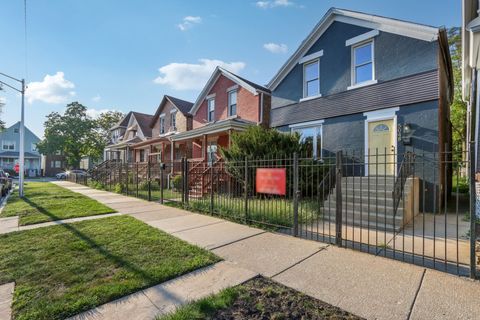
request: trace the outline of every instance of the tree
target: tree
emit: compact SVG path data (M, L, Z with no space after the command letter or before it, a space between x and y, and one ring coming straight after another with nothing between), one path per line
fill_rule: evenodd
M96 145L95 136L95 121L88 117L86 112L88 108L77 102L72 102L66 106L66 109L63 115L57 112L53 112L48 115L45 124L45 136L44 140L37 144L39 151L44 154L53 154L58 151L63 152L68 167L73 168L78 168L82 157L91 155L92 149L92 145Z
M111 134L110 129L121 120L124 116L123 112L115 111L108 111L103 113L102 113L94 120L95 124L94 140L90 146L90 150L89 155L95 160L100 160L103 156L103 151L105 147L109 142L111 138Z
M465 154L467 137L466 136L467 107L465 102L462 99L462 61L461 30L457 27L453 27L448 30L448 35L450 51L452 63L454 82L454 99L450 108L450 119L453 128L452 139L452 148L455 156L461 160L461 155Z

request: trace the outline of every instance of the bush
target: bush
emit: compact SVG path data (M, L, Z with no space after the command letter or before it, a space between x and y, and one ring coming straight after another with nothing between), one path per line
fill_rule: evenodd
M98 181L90 180L88 183L89 186L95 189L101 190L105 190L105 187L102 183Z
M119 194L123 193L123 189L124 189L122 184L118 183L116 184L115 184L114 188L114 192L117 193L121 193Z
M173 188L177 191L183 190L182 185L183 180L181 175L177 175L172 178L172 182Z

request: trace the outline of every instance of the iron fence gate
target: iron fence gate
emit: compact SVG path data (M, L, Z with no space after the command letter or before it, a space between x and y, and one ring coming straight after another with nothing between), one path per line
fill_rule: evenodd
M240 159L236 161L212 161L186 160L162 163L138 163L106 162L92 171L90 179L81 179L77 182L153 201L181 203L191 210L209 214L299 237L333 244L453 273L472 276L476 273L475 252L475 230L476 225L474 189L469 186L465 173L470 160L466 154L427 152L412 149L401 154L376 150L365 153L343 152L325 155L319 160L309 156L293 155L256 159ZM272 194L257 190L258 182L266 177L257 173L266 169L281 169L284 176L284 193Z

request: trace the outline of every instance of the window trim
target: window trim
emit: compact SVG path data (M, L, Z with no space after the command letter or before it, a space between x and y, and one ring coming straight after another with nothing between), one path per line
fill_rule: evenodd
M321 97L320 74L320 57L314 59L306 61L303 64L303 96L301 100L299 101L303 101ZM312 64L317 62L318 66L318 92L320 92L316 95L311 96L307 96L306 74L305 70L307 66Z
M159 127L160 125L159 131L160 136L161 134L165 134L165 115L163 114L161 115L160 116L160 120Z
M214 97L207 99L207 122L214 122L215 120L215 97ZM210 108L210 102L213 102L213 108L211 111ZM212 118L210 118L210 113L213 112Z
M237 88L235 88L227 92L228 98L228 104L227 109L229 118L237 115L238 97L238 92ZM233 94L234 92L236 96L235 110L235 114L232 114L231 110L231 106L233 105L231 102L231 94Z
M2 150L9 151L15 151L16 149L16 141L6 140L2 140ZM4 147L7 142L9 146L12 145L13 145L13 149L8 148L4 148Z
M320 149L318 148L317 139L313 139L313 159L315 160L319 160L323 159L323 149L324 141L323 130L323 126L324 120L317 120L319 121L314 121L302 123L291 125L289 127L291 131L291 133L296 132L299 130L312 128L315 129L315 133L316 135L320 134Z
M373 37L368 39L357 43L351 46L351 85L346 89L348 90L373 84L377 83L376 77L375 62L375 42ZM372 74L372 78L369 80L361 82L356 83L356 67L357 67L355 60L355 50L359 48L364 47L371 44L371 54ZM362 64L358 66L366 65L371 62Z

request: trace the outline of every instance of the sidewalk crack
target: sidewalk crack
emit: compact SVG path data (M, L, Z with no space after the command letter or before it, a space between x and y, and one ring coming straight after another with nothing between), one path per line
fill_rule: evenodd
M415 295L411 305L409 311L407 318L407 320L410 320L413 310L415 304L419 293L424 281L426 270L427 269L423 269L423 271L419 285L415 293Z
M331 245L326 245L328 246L323 247L311 254L304 258L303 258L292 265L277 273L270 277L272 279L277 276L294 267L310 258L324 250L330 246Z

